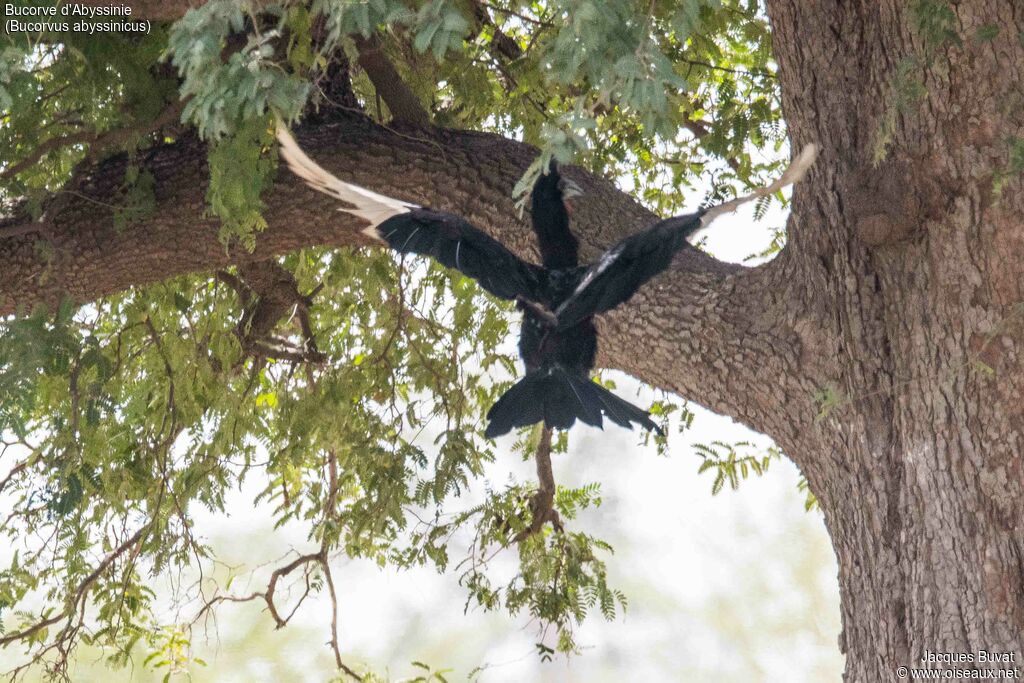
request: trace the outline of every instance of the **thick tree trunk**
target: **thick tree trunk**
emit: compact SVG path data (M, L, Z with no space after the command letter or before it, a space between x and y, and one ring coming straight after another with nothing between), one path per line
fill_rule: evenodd
M1010 137L1024 138L1023 49L1024 7L1012 0L977 0L952 6L959 43L927 41L917 34L915 12L941 2L908 3L903 0L769 0L785 108L795 147L814 140L824 148L817 165L795 193L788 246L775 261L754 270L721 263L690 250L627 306L600 320L601 362L693 399L770 435L802 467L820 501L839 561L848 682L896 681L896 667L917 665L926 652L973 654L981 650L1012 655L1024 677L1024 401L1021 346L1024 341L1024 200L1020 178L1011 178L996 195L994 177L1009 165ZM183 142L151 152L146 163L157 179L157 213L118 233L105 206L116 203L124 168L116 159L79 173L74 190L51 203L41 227L19 217L0 223L0 313L69 295L81 301L183 272L206 271L316 244L357 244L357 225L284 173L266 199L268 224L255 254L223 252L213 223L204 218L205 153L197 143ZM515 216L509 190L530 160L531 149L491 135L437 131L397 134L363 122L346 122L304 133L299 140L325 166L378 191L463 214L525 256L534 254L529 232ZM653 216L605 182L574 172L588 194L574 218L587 257L653 220ZM918 77L927 94L914 99L895 94ZM875 152L887 145L887 155L876 165ZM993 664L959 664L991 671Z
M1024 132L1022 101L1024 7L1011 1L958 3L951 28L963 44L920 35L916 12L928 11L927 3L777 0L769 3L787 117L795 143L817 139L825 148L819 168L795 201L788 258L798 259L806 290L834 346L821 349L833 365L823 378L844 402L786 449L808 474L821 502L839 560L844 630L840 645L847 654L847 682L895 681L897 666L920 666L926 652L972 654L975 660L956 667L988 671L1007 666L1024 676L1024 476L1022 467L1024 371L1021 365L1024 324L1024 230L1020 179L1015 178L995 194L995 174L1009 167L1010 140ZM978 663L979 650L1013 655L1012 664ZM906 102L907 79L919 80L927 92ZM981 39L982 27L999 27L995 39ZM876 166L875 153L888 139L888 154Z

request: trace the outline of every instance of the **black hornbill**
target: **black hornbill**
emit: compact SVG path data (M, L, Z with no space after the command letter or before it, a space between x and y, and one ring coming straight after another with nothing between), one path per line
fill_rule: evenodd
M494 239L456 215L393 199L341 180L315 163L303 152L285 128L277 126L282 156L292 171L312 187L353 206L338 209L370 222L364 233L399 252L425 255L478 281L485 290L499 298L516 301L523 314L519 350L527 374L498 399L487 414L489 423L485 433L489 439L543 420L548 428L567 429L578 419L601 428L604 417L629 429L634 422L650 430L659 430L647 412L618 397L591 380L598 342L593 316L624 303L647 281L668 268L674 255L690 237L721 214L800 179L813 161L817 149L809 144L776 182L732 201L662 221L619 242L592 264L578 264L578 242L569 229L568 199L580 192L575 184L561 176L555 163L537 181L531 193L531 218L543 261L541 266L520 259Z

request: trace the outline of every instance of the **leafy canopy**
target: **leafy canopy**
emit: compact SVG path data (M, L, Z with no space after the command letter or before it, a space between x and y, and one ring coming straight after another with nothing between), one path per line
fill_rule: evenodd
M340 553L385 565L455 567L472 603L529 615L541 625L540 656L575 650L572 627L595 609L610 618L626 601L606 580L607 543L565 527L581 509L600 504L599 485L554 490L552 505L559 521L532 529L536 485L520 481L482 492L483 503L467 507L459 501L495 457L509 457L481 438L482 414L517 371L509 337L510 309L483 295L474 283L430 264L400 260L379 251L308 249L267 262L187 277L53 310L24 311L0 324L0 499L11 513L0 520L0 537L16 552L0 572L0 660L36 664L59 676L79 642L102 649L114 665L143 650L147 667L187 670L190 628L228 598L263 601L280 625L295 606L274 592L275 582L299 582L334 595L329 559ZM208 211L220 219L222 242L253 249L263 225L260 199L277 168L270 125L274 115L292 120L327 104L322 86L333 64L356 58L354 36L375 37L436 125L496 132L535 144L542 150L520 189L554 156L631 183L650 206L663 214L679 210L683 189L700 175L722 196L776 170L757 150L784 143L767 26L757 0L492 0L327 0L272 2L212 0L145 34L61 33L5 34L0 40L0 193L11 211L35 211L71 178L77 165L122 152L130 158L115 219L119 230L144 222L156 207L154 177L145 170L145 150L194 132L209 141ZM224 584L181 620L172 621L155 606L150 576L215 560L193 518L198 507L222 512L227 493L245 481L259 483L258 504L273 506L277 520L307 527L310 552L282 559L264 592L241 596ZM353 68L352 95L384 123L389 115L364 73ZM491 574L488 562L502 549L517 556L519 569L511 579ZM735 481L748 465L730 455L715 485ZM524 433L516 447L527 457L539 446L539 432ZM451 546L461 528L474 538L468 554ZM652 407L663 421L680 408L666 401ZM350 671L335 632L332 642L342 673ZM197 597L194 586L183 588L182 599ZM768 460L749 460L759 472Z

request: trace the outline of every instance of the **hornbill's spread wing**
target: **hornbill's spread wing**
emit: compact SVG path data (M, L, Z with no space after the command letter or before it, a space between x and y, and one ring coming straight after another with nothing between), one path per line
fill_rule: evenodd
M399 253L413 253L430 256L446 267L453 268L478 281L482 288L498 297L511 300L524 299L530 301L537 300L542 276L542 269L515 256L499 242L456 215L424 209L415 210L390 218L376 227L376 233Z
M643 231L625 239L603 254L599 260L587 269L573 293L554 312L560 329L566 329L595 314L610 310L629 299L644 283L669 267L674 255L686 242L687 238L701 228L701 213L666 219Z
M379 194L339 179L310 159L301 149L284 126L279 124L277 134L281 147L281 155L291 170L313 188L340 199L354 207L338 209L369 221L371 225L362 232L372 238L385 242L399 253L412 253L430 256L445 266L457 269L466 275L477 280L486 291L501 298L536 300L543 269L518 258L500 243L456 215L427 209Z
M735 210L744 203L773 193L801 178L813 162L817 152L816 145L807 145L781 176L776 181L749 194L693 214L666 219L641 232L622 240L587 269L573 293L554 311L558 329L566 329L595 314L607 311L625 302L647 281L668 268L675 253L687 243L687 238L708 225L718 216Z

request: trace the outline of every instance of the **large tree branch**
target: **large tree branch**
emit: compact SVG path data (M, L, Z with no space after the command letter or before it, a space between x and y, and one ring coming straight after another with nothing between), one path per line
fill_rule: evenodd
M185 14L190 8L205 4L205 0L122 0L113 4L132 8L132 17L136 19L149 20L159 22L168 22L176 20ZM112 4L109 0L82 0L82 4L92 6L108 6Z
M375 35L368 39L357 35L355 41L359 53L358 62L365 72L379 95L388 106L394 121L420 127L429 126L429 116L410 87L403 80L394 65L384 52L379 38Z
M203 144L185 138L174 144L152 149L142 163L155 179L157 210L145 220L118 231L112 221L127 160L117 157L79 173L70 190L46 207L42 225L34 226L26 216L0 222L0 232L18 235L0 240L0 258L6 275L0 283L0 315L42 303L53 305L66 295L81 302L187 272L205 272L264 259L312 245L366 245L359 221L339 211L332 199L311 191L283 169L265 199L268 229L259 236L254 254L235 247L226 251L218 239L217 223L205 215L206 158ZM653 281L628 305L601 320L601 364L623 369L656 386L675 391L781 438L800 429L801 421L775 415L782 396L804 395L809 406L816 386L808 378L807 343L813 344L812 325L803 320L789 292L793 279L785 258L756 270L723 263L687 248L671 272ZM392 196L459 213L528 258L536 258L533 236L515 209L510 190L537 152L533 148L490 134L444 131L424 132L416 136L397 134L361 119L323 125L298 137L312 156L340 176ZM608 182L572 168L569 173L587 193L573 215L585 258L592 258L619 239L652 223L658 218ZM16 234L29 227L38 227L37 234Z

